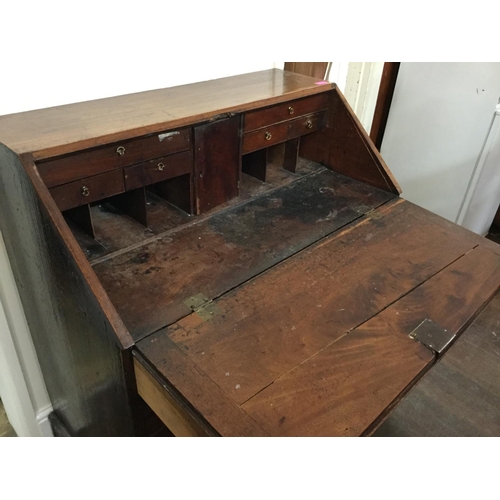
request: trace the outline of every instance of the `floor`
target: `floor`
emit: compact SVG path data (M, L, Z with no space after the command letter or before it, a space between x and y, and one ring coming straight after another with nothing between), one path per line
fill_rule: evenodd
M17 435L16 434L9 422L3 405L1 399L0 401L0 437L14 437Z

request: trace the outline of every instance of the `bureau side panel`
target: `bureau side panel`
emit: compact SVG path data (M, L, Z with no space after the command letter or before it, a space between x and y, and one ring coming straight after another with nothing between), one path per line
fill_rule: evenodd
M10 261L42 371L54 410L71 435L88 436L129 435L133 433L122 359L123 348L127 347L127 334L114 310L104 311L107 298L101 294L94 274L87 275L83 261L69 248L61 231L65 226L61 215L57 212L32 163L25 166L20 158L0 143L0 229L4 236ZM46 195L49 201L48 206L42 199Z
M337 172L396 195L400 194L401 190L396 180L341 92L336 88L330 91L329 115L328 126L319 131L301 138L299 156L321 163Z

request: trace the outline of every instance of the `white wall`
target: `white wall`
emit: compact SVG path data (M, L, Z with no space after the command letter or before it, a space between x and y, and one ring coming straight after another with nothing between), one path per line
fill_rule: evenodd
M466 197L459 213L458 223L482 236L487 235L491 226L500 203L500 105L498 103L491 127L468 188Z
M399 73L381 151L382 155L402 187L403 197L452 221L456 222L472 175L484 145L500 95L500 63L402 63Z

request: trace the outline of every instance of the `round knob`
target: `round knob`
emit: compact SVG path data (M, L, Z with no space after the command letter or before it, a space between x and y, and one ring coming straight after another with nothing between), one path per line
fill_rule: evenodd
M311 120L307 120L306 125L307 128L310 129L313 127L313 124Z
M270 132L266 132L265 135L265 140L270 140L272 138L272 134Z
M83 186L82 189L82 195L86 197L89 196L90 193L88 188L85 186Z
M289 108L288 106L288 111L290 115L293 115L294 113L294 108L290 106Z
M125 153L125 148L123 146L119 146L116 151L119 156L123 156Z
M166 166L162 163L158 163L157 168L158 171L163 171L165 167Z

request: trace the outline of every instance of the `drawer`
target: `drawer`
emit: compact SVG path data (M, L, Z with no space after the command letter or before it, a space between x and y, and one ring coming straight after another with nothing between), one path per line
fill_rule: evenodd
M86 150L73 154L38 163L37 166L41 176L45 183L49 188L94 175L154 158L189 149L191 145L191 129L186 129L178 131L171 131L121 142L99 148Z
M245 114L243 131L246 132L268 126L283 121L292 119L299 116L313 113L328 108L328 102L330 93L328 92L297 100L291 101L264 109L250 112Z
M119 194L125 191L123 175L123 170L120 169L80 180L53 188L49 190L60 210L63 211Z
M246 154L257 150L262 149L281 142L285 142L288 138L288 130L289 124L286 122L271 126L245 134L243 137L242 154Z
M293 139L318 130L326 126L327 112L326 110L322 112L304 116L289 122L289 131L288 138Z
M140 164L125 168L124 172L125 186L126 190L131 190L146 186L192 172L193 161L191 151L187 151L145 162Z

